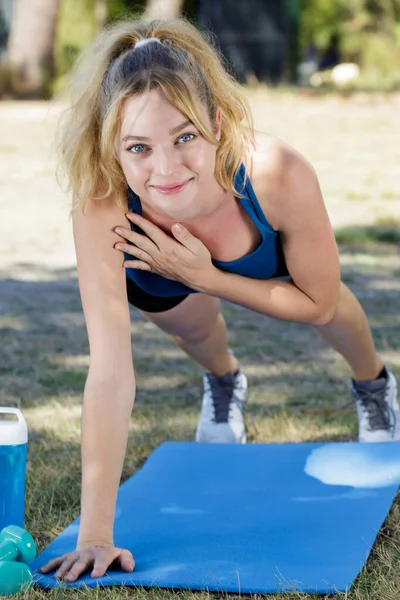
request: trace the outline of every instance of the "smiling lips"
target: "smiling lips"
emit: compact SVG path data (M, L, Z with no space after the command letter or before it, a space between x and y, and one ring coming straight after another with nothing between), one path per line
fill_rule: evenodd
M163 194L169 195L176 194L180 192L185 188L186 188L192 179L190 179L178 184L174 184L167 186L152 186L154 189Z

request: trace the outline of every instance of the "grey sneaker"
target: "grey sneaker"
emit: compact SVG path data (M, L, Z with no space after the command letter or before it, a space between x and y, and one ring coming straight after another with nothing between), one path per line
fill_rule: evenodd
M365 383L360 382L352 384L352 393L356 404L359 423L359 442L375 442L400 441L400 414L399 405L397 397L397 384L394 375L389 371L387 371L388 376L384 385L382 379Z
M246 407L247 379L240 369L235 376L232 372L222 376L216 376L210 373L204 373L204 390L200 420L197 427L196 436L196 442L221 443L239 443L243 444L247 442L243 413Z

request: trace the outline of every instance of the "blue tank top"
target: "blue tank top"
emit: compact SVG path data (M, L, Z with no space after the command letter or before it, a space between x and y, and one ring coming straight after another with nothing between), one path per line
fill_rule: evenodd
M282 250L279 233L271 227L266 218L257 199L249 178L245 176L245 168L242 164L235 178L235 189L245 197L239 199L243 207L254 223L259 231L262 239L258 247L252 252L239 259L227 262L211 259L214 266L221 270L255 279L268 279L288 275L287 269ZM144 291L155 296L169 297L198 292L183 284L163 277L157 274L137 269L127 269L126 274L131 279ZM128 207L130 211L142 215L142 209L139 197L128 187ZM140 228L131 223L131 230L144 234ZM132 256L125 253L125 260L132 260Z

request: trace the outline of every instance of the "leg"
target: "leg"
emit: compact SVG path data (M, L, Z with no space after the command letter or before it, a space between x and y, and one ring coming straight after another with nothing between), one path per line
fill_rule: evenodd
M316 331L336 350L345 358L351 368L353 377L352 392L356 404L359 422L359 441L368 442L394 441L400 439L400 411L397 396L397 386L395 376L385 369L382 361L376 352L367 318L358 300L345 285L341 283L341 293L338 307L331 321L325 325L315 327Z
M360 304L352 292L342 282L340 300L336 313L329 323L319 326L315 326L316 331L322 336L324 340L342 355L350 366L354 380L374 380L383 368L383 363L376 352L367 318Z
M247 377L239 370L237 360L229 351L225 320L220 312L220 301L207 295L194 294L189 296L177 306L166 311L157 313L142 311L145 317L152 321L161 329L170 335L177 345L207 371L204 376L204 390L201 414L196 433L196 441L218 443L246 443L246 433L243 414L247 389Z
M215 375L220 376L236 371L238 364L236 358L229 352L226 325L224 318L220 311L220 301L213 297L202 294L191 294L179 305L169 310L158 313L153 313L142 311L145 317L154 323L165 332L169 334L178 346L206 370Z

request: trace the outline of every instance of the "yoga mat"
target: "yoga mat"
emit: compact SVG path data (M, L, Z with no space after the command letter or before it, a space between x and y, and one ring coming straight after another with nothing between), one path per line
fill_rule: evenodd
M115 545L130 549L136 559L136 569L131 574L112 569L101 579L92 579L89 574L72 584L60 583L67 587L124 585L251 593L269 593L299 591L325 594L349 589L365 562L395 496L400 482L400 443L270 444L234 445L166 442L153 452L142 469L120 487L115 520ZM66 528L30 566L35 570L52 558L75 549L79 519ZM60 586L53 576L35 573L35 581L44 588Z

